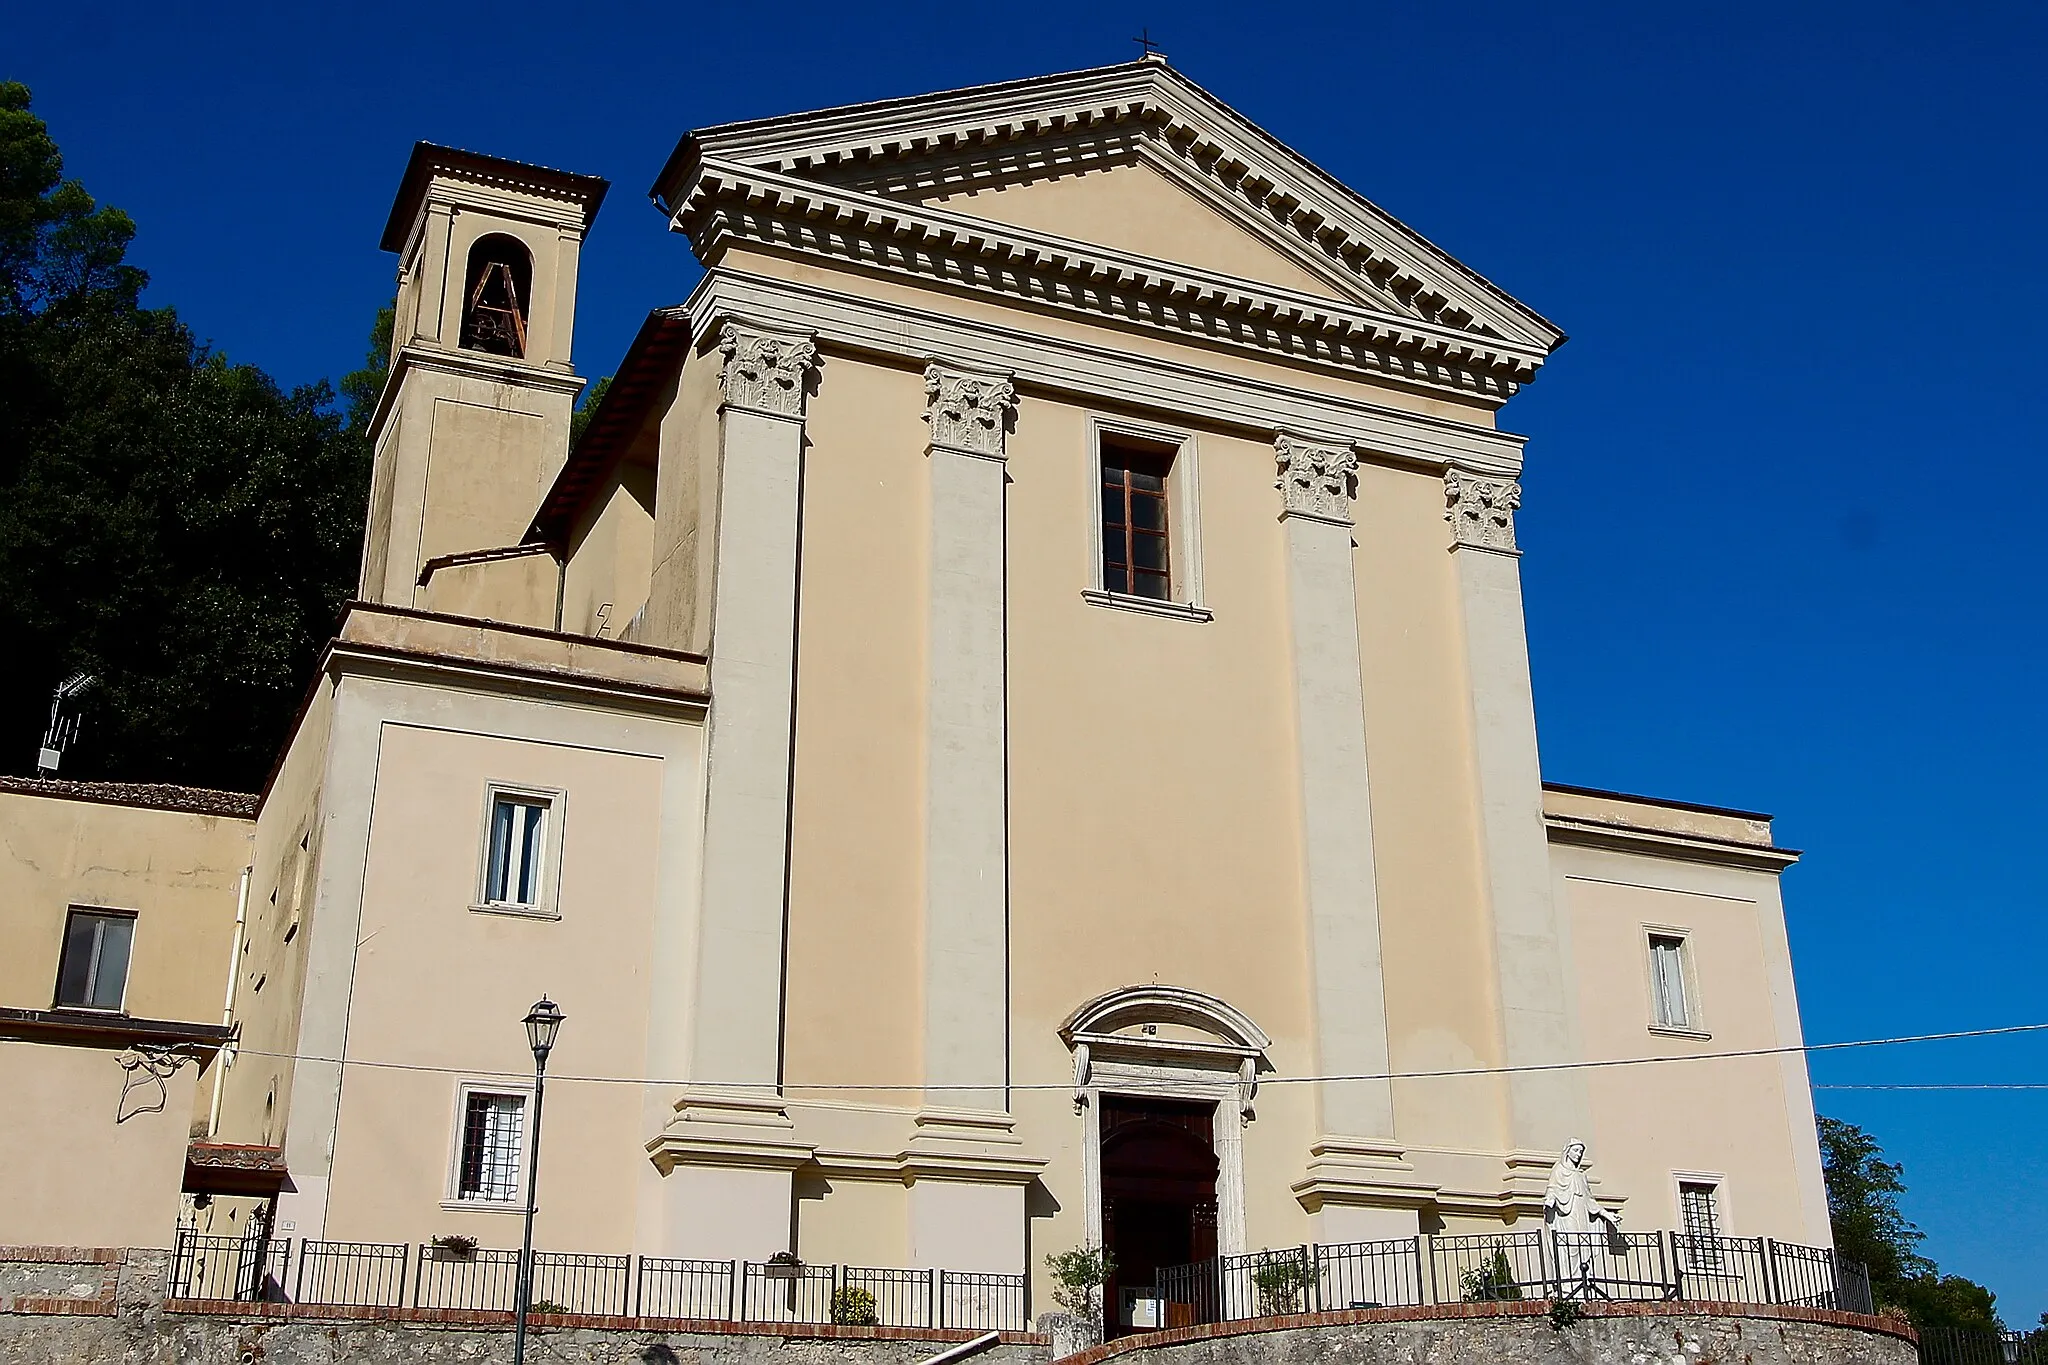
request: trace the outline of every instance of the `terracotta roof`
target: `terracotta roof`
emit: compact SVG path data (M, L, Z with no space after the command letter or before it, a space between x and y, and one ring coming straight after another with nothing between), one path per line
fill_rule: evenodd
M664 309L650 313L628 350L603 397L544 500L526 536L557 547L566 544L573 522L593 488L625 451L644 424L650 408L675 373L691 341L690 322L679 309Z
M260 803L258 795L168 784L75 781L65 779L0 776L0 792L246 819L254 819Z

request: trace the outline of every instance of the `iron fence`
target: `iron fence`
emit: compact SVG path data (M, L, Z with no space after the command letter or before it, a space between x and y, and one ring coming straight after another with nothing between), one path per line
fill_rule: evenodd
M412 1307L514 1312L516 1301L519 1252L431 1242L419 1245Z
M737 1262L672 1258L640 1257L636 1285L636 1316L708 1320L738 1320L736 1289L739 1278Z
M935 1327L969 1329L979 1331L1022 1331L1030 1329L1027 1298L1027 1278L1023 1273L937 1271L934 1299L939 1315Z
M189 1228L179 1228L174 1245L170 1281L171 1296L181 1298L254 1301L283 1299L290 1259L290 1240L200 1234Z
M301 1240L293 1298L296 1302L317 1304L398 1307L404 1305L409 1266L408 1245L328 1241L309 1239Z
M1159 1269L1154 1286L1170 1326L1335 1309L1525 1300L1708 1300L1765 1304L1790 1303L1872 1313L1866 1268L1835 1256L1834 1251L1762 1239L1708 1238L1658 1232L1571 1233L1531 1231L1467 1235L1423 1235L1407 1239L1262 1251Z
M533 1311L604 1315L631 1315L634 1280L631 1256L565 1253L536 1251L533 1255L531 1306Z
M1922 1365L2048 1365L2048 1325L2029 1332L2004 1331L1976 1328L1936 1327L1919 1330L1919 1359Z

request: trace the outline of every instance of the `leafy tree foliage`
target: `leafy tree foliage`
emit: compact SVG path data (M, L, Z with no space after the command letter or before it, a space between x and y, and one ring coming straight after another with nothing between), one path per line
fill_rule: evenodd
M1993 1292L1963 1277L1941 1275L1935 1263L1917 1250L1924 1236L1905 1216L1898 1201L1906 1192L1903 1166L1885 1160L1877 1139L1856 1125L1822 1116L1818 1122L1833 1238L1838 1254L1868 1265L1877 1306L1904 1309L1919 1330L1946 1328L1999 1330Z
M171 309L140 306L146 274L125 259L135 224L64 177L61 154L22 84L0 83L0 632L14 655L0 677L0 771L31 771L54 682L78 670L98 676L78 742L65 757L63 775L256 789L268 770L337 613L356 583L370 458L365 428L382 379L383 354L344 381L345 410L325 383L285 391L256 367L235 364L199 343Z

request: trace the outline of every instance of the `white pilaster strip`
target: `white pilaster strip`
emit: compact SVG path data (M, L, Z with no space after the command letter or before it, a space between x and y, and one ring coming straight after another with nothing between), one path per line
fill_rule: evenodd
M1310 441L1282 432L1275 444L1281 471L1303 827L1304 881L1309 919L1320 1074L1386 1074L1389 1060L1352 548L1351 500L1358 457L1347 445ZM1391 1143L1394 1133L1391 1082L1381 1079L1321 1085L1322 1133Z
M1576 1031L1566 991L1565 947L1553 895L1513 514L1520 502L1520 485L1510 479L1473 474L1453 467L1445 476L1469 679L1484 884L1491 909L1505 1064L1523 1066L1577 1060ZM1524 1151L1551 1152L1583 1132L1590 1113L1583 1082L1575 1071L1509 1075L1509 1146Z
M692 1079L774 1090L779 1084L787 847L794 717L800 501L806 381L818 358L811 338L769 333L728 322L721 336L724 393L717 562L710 672L709 773Z
M1005 482L1006 424L1018 401L1011 379L934 363L925 371L930 437L930 567L928 644L924 1055L926 1080L936 1086L975 1086L987 1089L936 1091L926 1101L942 1108L1002 1112L1008 1109L1008 948L1006 777Z

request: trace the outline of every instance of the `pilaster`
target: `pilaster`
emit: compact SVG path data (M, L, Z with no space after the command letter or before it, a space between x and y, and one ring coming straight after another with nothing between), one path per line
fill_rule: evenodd
M810 1152L797 1142L780 1098L787 839L793 751L801 491L807 385L819 359L811 337L766 331L728 320L720 336L722 386L718 561L715 580L702 899L691 1053L692 1090L677 1105L677 1116L649 1146L671 1186L670 1250L694 1255L756 1257L767 1243L787 1241L791 1172Z
M1010 1271L1023 1263L1023 1183L1002 1174L1022 1168L1008 1108L1008 925L1006 686L1006 431L1018 400L1010 378L933 361L926 369L930 510L926 723L926 889L924 913L924 1072L931 1091L907 1157L923 1153L911 1196L912 1255L972 1268Z
M1467 663L1483 880L1491 915L1505 1064L1516 1067L1577 1060L1579 1050L1568 996L1567 941L1553 899L1514 521L1522 490L1513 479L1471 473L1452 466L1445 474L1446 518L1450 523ZM1573 1071L1509 1074L1507 1146L1528 1153L1553 1153L1588 1124L1589 1107L1582 1079ZM1535 1178L1533 1164L1510 1162L1508 1187L1524 1195Z
M1321 1146L1333 1144L1368 1155L1371 1160L1397 1162L1389 1061L1352 544L1352 507L1357 459L1350 446L1280 433L1276 440L1287 570L1303 840L1303 879L1309 920L1319 1073L1380 1077L1319 1085Z

